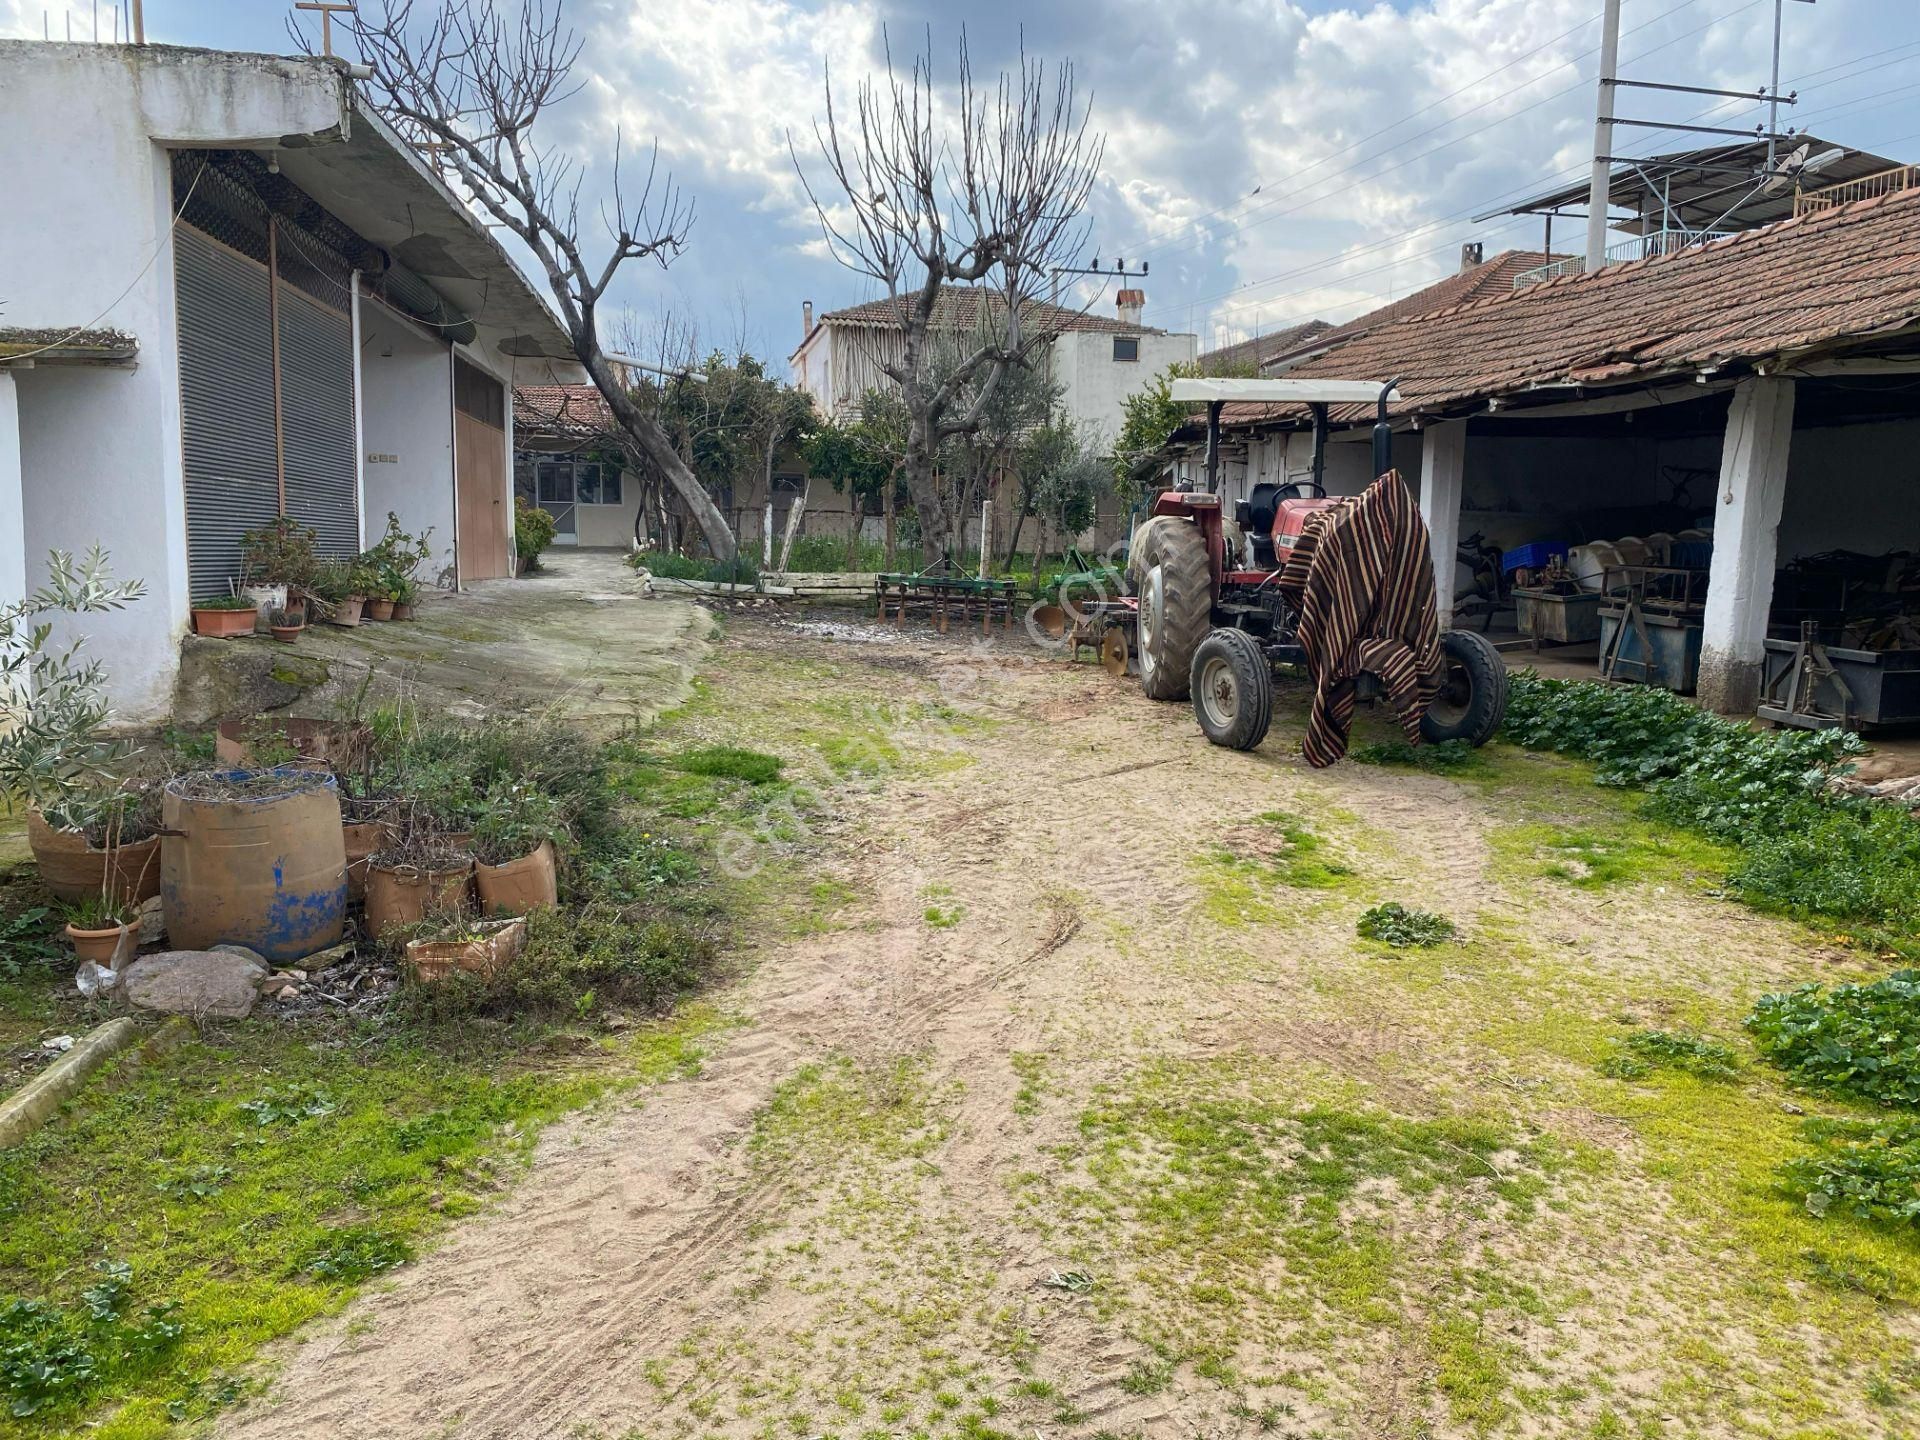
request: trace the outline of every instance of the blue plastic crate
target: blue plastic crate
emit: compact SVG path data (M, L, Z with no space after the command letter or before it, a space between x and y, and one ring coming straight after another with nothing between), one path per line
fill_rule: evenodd
M1503 552L1502 560L1503 574L1522 569L1537 569L1546 566L1553 557L1566 557L1569 549L1567 542L1535 542Z

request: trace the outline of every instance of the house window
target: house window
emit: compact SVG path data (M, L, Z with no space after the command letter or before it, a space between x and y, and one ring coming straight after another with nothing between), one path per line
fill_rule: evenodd
M1116 335L1113 339L1112 359L1116 362L1137 362L1139 358L1139 342L1137 337Z
M579 504L617 506L623 504L622 487L623 470L617 465L602 463L580 463L576 469L576 481Z

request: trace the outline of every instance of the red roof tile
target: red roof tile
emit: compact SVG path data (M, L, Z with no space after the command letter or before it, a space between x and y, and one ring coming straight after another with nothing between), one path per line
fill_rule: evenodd
M1162 332L1150 327L1032 299L1021 313L1049 331L1089 331L1133 334ZM971 330L979 323L982 307L1000 299L999 292L979 286L944 285L936 302L934 324L937 329ZM900 328L907 301L903 299L883 298L821 315L821 323L837 322L844 324Z
M1303 348L1308 341L1333 329L1329 322L1315 319L1293 327L1257 336L1202 353L1197 359L1201 373L1222 373L1251 366L1255 368L1268 361Z
M594 384L517 387L514 392L515 428L563 434L594 434L618 429L605 400Z
M1899 192L1742 233L1724 241L1556 280L1376 328L1286 371L1289 376L1401 380L1395 414L1438 413L1542 385L1602 384L1734 363L1752 363L1828 342L1863 338L1920 324L1920 190ZM1222 417L1233 424L1295 418L1297 406L1228 405ZM1358 422L1365 407L1344 407L1335 418Z

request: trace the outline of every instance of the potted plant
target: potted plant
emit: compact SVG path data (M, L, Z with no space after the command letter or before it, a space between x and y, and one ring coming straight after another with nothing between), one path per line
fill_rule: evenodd
M387 847L368 857L365 892L367 930L376 936L394 927L416 924L431 914L464 911L473 867L472 856L426 836Z
M396 513L389 512L386 531L381 540L362 554L360 560L371 572L374 587L369 594L368 612L372 619L392 619L395 602L412 603L410 588L414 585L417 569L432 555L428 539L432 532L431 528L415 537L401 528Z
M57 898L74 902L109 890L138 903L160 893L160 799L157 784L148 781L113 788L77 789L28 810L27 837L44 885Z
M193 601L191 605L192 622L197 635L219 638L229 638L252 634L258 617L258 607L253 600L243 595L224 595Z
M318 531L283 515L263 526L244 532L241 537L242 576L238 592L253 601L258 614L267 615L274 609L287 607L290 597L312 585L318 564L315 552Z
M396 621L409 621L415 619L419 588L417 583L410 575L394 587L394 600L391 618Z
M525 914L534 909L557 904L557 870L554 837L564 829L559 807L547 796L529 786L515 784L504 794L489 795L487 810L475 826L476 886L483 911L491 915Z
M133 932L139 918L139 906L127 900L113 898L104 893L62 903L61 912L66 920L65 933L79 960L92 962L108 969L118 969L122 960L131 954L137 942Z
M362 576L354 562L333 559L317 567L310 589L324 618L330 623L347 628L357 627L361 620L365 589Z
M280 608L272 611L269 617L269 628L273 639L283 643L294 643L305 628L306 619L304 610Z
M364 617L376 621L388 621L394 618L394 607L395 603L392 589L377 589L367 596L363 611Z

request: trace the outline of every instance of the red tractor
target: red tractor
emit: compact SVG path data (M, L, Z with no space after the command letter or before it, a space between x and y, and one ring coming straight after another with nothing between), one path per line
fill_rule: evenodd
M1391 470L1391 431L1384 416L1394 386L1349 381L1188 379L1172 382L1172 399L1204 401L1209 405L1205 491L1184 487L1158 494L1133 537L1127 562L1138 626L1133 645L1143 688L1149 697L1168 701L1191 697L1196 718L1212 744L1250 750L1264 738L1271 720L1274 665L1302 665L1306 658L1296 638L1298 618L1274 581L1310 514L1336 504L1322 485L1329 404L1378 402L1372 474ZM1231 534L1217 488L1221 406L1239 400L1307 404L1315 420L1312 478L1284 485L1262 483L1236 505ZM1479 633L1443 629L1441 643L1447 668L1443 687L1421 724L1427 742L1461 740L1480 746L1499 728L1508 693L1505 667L1493 645ZM1357 681L1358 698L1369 701L1382 693L1378 678L1364 672Z

